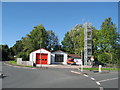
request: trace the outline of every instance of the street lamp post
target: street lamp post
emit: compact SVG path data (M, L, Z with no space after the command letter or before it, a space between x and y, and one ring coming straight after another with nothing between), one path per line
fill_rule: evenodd
M83 72L83 63L82 56L83 58L82 53L82 49L81 52L81 63L82 61L81 66L81 72Z
M112 67L114 64L112 58L112 53L110 52L111 57Z
M40 66L42 69L42 64L41 53L41 43L40 45Z

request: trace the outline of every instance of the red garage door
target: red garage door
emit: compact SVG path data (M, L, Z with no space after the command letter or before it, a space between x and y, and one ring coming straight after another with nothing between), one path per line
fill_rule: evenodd
M37 53L36 54L36 64L42 64L40 63L45 64L47 64L48 60L48 54L45 54L41 53L43 54Z

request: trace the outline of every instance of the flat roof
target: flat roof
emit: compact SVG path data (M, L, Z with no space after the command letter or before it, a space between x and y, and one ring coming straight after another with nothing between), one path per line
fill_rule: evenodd
M68 56L73 57L79 58L82 57L76 54L68 54Z

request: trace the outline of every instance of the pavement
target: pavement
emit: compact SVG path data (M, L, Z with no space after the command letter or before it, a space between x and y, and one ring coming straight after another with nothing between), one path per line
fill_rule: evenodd
M80 68L82 66L76 65L69 65L57 64L53 64L47 65L41 64L43 65L39 64L39 66L37 63L36 67L31 67L33 68L37 68L41 67L46 68ZM6 61L7 62L3 62L6 64L10 66L13 65L11 66L22 67L26 67L24 66L20 65L22 66L19 65L11 64ZM91 66L84 65L83 68L90 68ZM30 68L30 67L29 66L29 68Z
M54 64L50 65L42 65L42 67L53 68L80 68L80 66L78 65L59 65ZM82 66L85 68L90 68L92 66ZM38 65L38 67L41 67L41 65Z
M81 71L79 68L81 67L78 65L58 65L60 64L56 65L58 64L46 65L41 65L43 66L39 65L36 67L31 67L19 66L7 63L8 62L5 62L3 63L9 66L12 66L18 68L22 68L33 69L37 69L41 68L45 69L43 68L56 69L71 69L71 71L80 73L81 75L85 74L89 75L90 74L99 74L108 73L111 71L100 71L102 72L97 71L93 70L95 71L85 70ZM87 68L92 67L90 66L84 66L82 67ZM2 72L1 75L3 75Z
M27 68L14 66L3 64L3 73L5 76L6 77L2 78L2 87L5 88L97 88L101 90L103 90L105 88L118 88L118 72L114 71L106 72L102 72L100 73L96 71L85 71L81 72L78 68Z
M78 65L58 65L60 64L56 65L58 64L46 65L41 65L43 66L39 65L36 67L32 67L19 66L7 63L8 62L3 63L9 66L12 66L17 68L21 68L22 67L22 68L35 69L43 68L44 70L44 68L55 69L70 69L75 71L73 72L78 72L82 74L99 74L108 73L111 71L101 71L101 72L93 70L94 71L86 70L81 71L79 68L81 67ZM83 68L89 68L92 66L83 66Z
M112 72L110 71L103 71L99 72L98 70L94 70L90 71L91 70L84 70L82 71L78 69L73 71L78 72L81 74L85 74L89 75L94 74L104 74Z

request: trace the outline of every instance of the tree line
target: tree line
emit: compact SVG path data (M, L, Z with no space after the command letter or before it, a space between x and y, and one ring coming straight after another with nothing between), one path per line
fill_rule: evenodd
M40 25L34 27L34 29L28 34L24 37L21 38L21 40L15 41L17 42L13 45L14 46L9 48L8 45L1 45L2 54L3 56L2 55L3 60L13 59L14 57L15 56L21 58L25 59L23 60L27 60L29 59L29 55L31 52L40 48L44 48L48 50L53 51L60 49L60 45L58 41L58 38L52 30L48 30L48 32L41 23Z
M80 54L81 49L84 53L84 28L82 24L78 24L74 26L71 30L66 33L63 40L60 45L58 38L52 30L46 30L42 24L39 25L34 27L34 29L28 34L24 37L21 38L21 40L15 41L17 42L13 45L14 46L9 48L8 45L1 45L2 49L1 47L0 49L2 52L2 59L4 60L13 59L15 55L17 57L22 57L23 59L28 60L30 52L31 52L40 48L44 48L51 51L62 50L68 53L81 55ZM101 25L100 30L98 30L94 27L92 25L92 51L94 58L95 56L95 61L99 61L103 63L114 63L114 64L118 63L120 57L119 52L120 54L120 35L117 31L116 25L113 23L111 18L109 17L103 21Z

